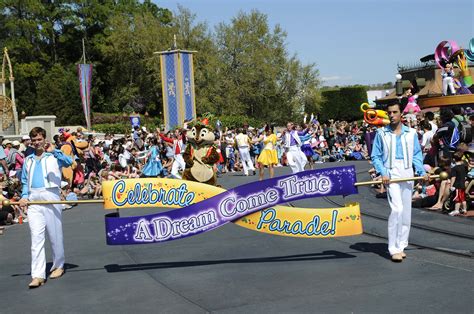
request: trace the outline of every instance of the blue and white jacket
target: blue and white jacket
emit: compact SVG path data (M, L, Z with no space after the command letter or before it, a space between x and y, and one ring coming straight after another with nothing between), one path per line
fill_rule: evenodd
M64 154L61 150L55 149L52 153L46 152L42 155L41 162L43 172L44 188L60 188L62 175L61 170L62 167L67 167L72 165L72 158ZM22 187L22 198L28 198L29 192L31 189L31 185L36 164L35 159L35 154L32 154L26 157L23 165L21 177Z
M388 170L392 169L396 158L396 139L397 135L394 133L389 125L377 130L372 149L371 158L376 171L383 176L388 176ZM414 167L417 175L424 176L426 173L423 166L423 157L416 130L403 125L402 124L401 140L403 155L403 159L405 170Z

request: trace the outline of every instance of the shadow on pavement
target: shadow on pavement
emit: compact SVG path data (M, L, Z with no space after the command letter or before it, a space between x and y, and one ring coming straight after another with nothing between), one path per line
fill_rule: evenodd
M320 253L303 254L297 255L280 256L270 257L250 258L238 259L216 260L191 261L179 262L165 262L157 263L135 264L121 265L115 264L105 265L104 267L107 272L116 272L135 271L168 268L174 268L189 267L210 265L227 264L263 263L280 262L302 261L321 260L331 259L352 258L357 256L337 251L325 251Z
M374 253L382 257L387 259L391 259L391 257L388 251L388 248L387 243L374 243L360 242L352 245L349 248L363 252L365 252Z
M72 269L76 268L80 267L79 266L75 264L65 263L64 266L65 272L67 272ZM46 275L49 276L50 272L50 270L53 264L51 262L46 264ZM17 274L12 274L11 277L24 276L29 276L31 275L30 271L29 273Z

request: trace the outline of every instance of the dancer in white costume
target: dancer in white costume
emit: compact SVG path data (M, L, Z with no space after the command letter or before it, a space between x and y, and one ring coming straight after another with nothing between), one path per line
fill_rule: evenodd
M72 159L60 150L54 149L54 145L45 141L46 131L40 127L36 127L31 130L29 135L36 153L27 157L24 162L21 179L22 183L22 197L19 202L21 207L25 210L28 208L28 220L31 233L31 253L32 257L31 266L31 277L33 278L28 287L35 288L44 284L46 278L45 241L45 231L47 231L49 236L53 253L53 264L51 270L50 280L63 276L65 258L64 253L62 223L62 205L28 205L28 201L38 201L42 200L51 201L55 201L60 200L61 167L69 167L72 163Z
M412 199L413 181L390 183L390 179L413 177L413 166L418 176L424 176L424 180L428 181L429 177L424 170L422 152L415 129L409 128L401 123L401 115L402 109L400 104L392 104L387 107L387 111L391 122L388 126L378 129L374 142L371 156L373 164L377 172L381 174L383 183L387 186L387 191L388 201L391 208L391 212L388 222L388 249L393 262L401 262L406 256L404 249L408 246L408 242L411 220Z
M302 143L299 137L306 134L307 130L302 131L300 132L296 131L295 125L291 122L287 123L287 128L284 132L282 137L283 139L288 163L293 173L304 171L304 168L307 162L306 155L302 152L300 148Z
M246 176L250 175L249 174L249 170L254 172L253 174L255 174L255 169L254 165L250 156L249 150L250 148L250 143L251 141L247 133L247 129L241 129L239 133L235 138L239 152L243 168L243 171Z

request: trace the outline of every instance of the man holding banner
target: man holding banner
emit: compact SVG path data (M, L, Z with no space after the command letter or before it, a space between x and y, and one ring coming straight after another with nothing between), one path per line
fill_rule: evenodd
M387 106L387 111L390 121L390 125L378 129L374 142L371 156L373 164L377 172L381 174L383 183L387 186L387 192L388 200L391 210L388 222L388 249L393 262L401 262L406 256L404 250L408 245L408 241L411 222L412 197L413 181L390 183L390 179L413 177L413 166L419 176L425 176L424 180L428 181L429 177L424 170L422 153L416 132L417 131L402 124L401 119L402 106L398 103Z
M46 142L46 131L40 127L36 127L31 130L29 134L32 144L35 149L35 153L27 157L24 162L21 179L22 185L22 193L19 205L25 210L28 206L28 216L31 235L31 274L32 280L28 288L35 288L44 284L46 276L45 272L46 264L44 243L45 245L45 231L49 232L48 233L52 248L53 254L53 263L50 278L53 279L61 277L64 272L64 263L65 259L63 242L62 221L61 215L63 206L58 204L42 205L37 204L27 206L29 201L60 201L61 167L69 167L72 163L72 159L61 151L57 149L50 143Z

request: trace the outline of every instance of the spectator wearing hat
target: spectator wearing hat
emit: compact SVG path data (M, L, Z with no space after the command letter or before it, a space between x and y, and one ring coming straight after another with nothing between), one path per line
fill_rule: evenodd
M2 142L2 144L4 148L5 153L8 157L9 151L11 149L12 145L11 146L12 142L10 140L6 139Z
M20 146L20 142L16 140L11 143L12 146L7 156L7 162L9 169L15 171L15 174L19 180L21 177L21 171L23 164L24 160L24 156L19 150Z
M30 155L34 154L35 150L33 146L32 148L31 142L31 138L28 136L30 135L26 135L22 137L22 142L25 146L26 147L23 154L24 154L25 158Z
M19 151L23 153L24 153L27 148L29 145L30 139L28 135L23 135L22 138L20 142L20 146Z

